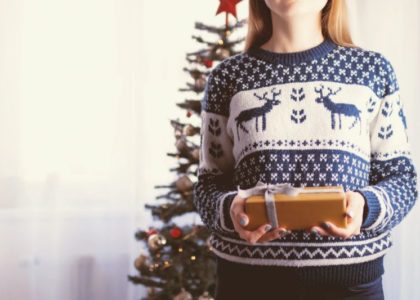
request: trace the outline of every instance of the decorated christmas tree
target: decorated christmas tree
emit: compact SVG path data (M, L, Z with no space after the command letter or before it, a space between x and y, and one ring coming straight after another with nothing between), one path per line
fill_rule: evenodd
M160 228L150 226L147 230L138 230L135 235L136 239L146 245L133 264L140 274L127 276L132 283L143 285L147 287L147 297L142 299L173 299L177 300L198 299L213 299L215 288L215 257L208 242L210 231L201 223L181 226L174 223L173 218L189 213L196 213L193 201L193 186L196 179L199 159L200 113L201 109L200 104L206 84L206 79L214 65L222 60L238 53L234 48L245 40L242 38L234 38L234 33L246 24L246 20L238 21L236 14L236 4L242 0L220 0L216 14L225 13L225 23L221 26L210 26L199 22L195 23L195 28L200 34L191 36L203 48L198 51L187 53L186 59L189 66L184 69L192 81L179 91L192 95L181 103L177 103L178 107L186 111L184 120L177 119L169 121L174 130L175 142L175 152L166 154L174 158L176 166L169 170L174 173L174 180L170 184L154 186L167 191L161 195L157 196L158 204L146 204L145 207L151 211L153 218L162 221ZM229 14L234 15L233 22L229 21ZM209 40L200 35L204 33L209 36Z

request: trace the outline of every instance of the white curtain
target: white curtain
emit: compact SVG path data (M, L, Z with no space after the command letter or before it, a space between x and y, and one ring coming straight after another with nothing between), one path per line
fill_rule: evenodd
M151 196L150 183L144 184L145 173L142 169L142 141L144 129L142 118L142 64L144 56L141 45L143 28L142 19L142 1L86 0L0 0L0 266L0 298L7 300L139 299L141 289L127 282L127 273L135 274L132 264L140 248L134 237L135 229L149 220L142 208L142 200Z
M1 298L8 300L84 300L139 299L145 290L128 282L126 274L136 274L132 262L143 249L134 238L135 229L158 224L143 207L145 202L153 202L158 192L152 186L170 182L175 175L167 171L176 164L166 153L174 151L173 140L169 119L185 116L174 104L190 96L176 92L189 79L182 68L186 66L185 53L201 48L192 38L195 20L212 24L224 24L224 15L214 16L218 4L216 0L153 1L137 0L0 0L0 291ZM395 66L404 98L415 161L420 168L420 143L414 138L420 123L416 117L420 67L419 0L349 0L353 36L356 44L385 53ZM416 299L420 297L420 262L416 255L420 250L416 236L420 213L417 206L394 232L394 246L387 256L384 286L388 299ZM247 13L247 0L238 4L238 16L245 17ZM187 222L185 217L176 222Z

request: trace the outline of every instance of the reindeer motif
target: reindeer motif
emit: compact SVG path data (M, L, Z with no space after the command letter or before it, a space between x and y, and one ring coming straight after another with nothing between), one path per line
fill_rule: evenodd
M400 118L402 122L405 129L407 129L407 124L406 117L404 113L403 107L399 96L397 99L397 104L399 107L398 115Z
M361 119L360 115L361 111L353 104L341 103L335 103L331 100L331 96L337 94L341 90L341 86L337 91L333 92L331 88L327 88L329 92L326 94L324 94L324 87L322 84L320 88L315 88L315 92L320 95L314 100L318 103L322 103L325 107L325 108L331 112L331 125L332 129L335 129L335 114L338 114L339 120L339 129L343 128L342 127L342 123L341 118L342 115L356 118L352 124L349 129L353 128L358 121L360 125L360 134L361 132Z
M244 127L243 123L251 120L255 117L255 123L256 131L259 132L258 125L258 117L262 116L262 131L266 130L266 114L272 110L275 105L280 105L281 101L275 98L281 94L281 90L275 93L275 87L271 91L272 95L272 99L267 98L267 92L264 93L262 97L254 93L254 95L257 99L266 102L262 106L242 111L235 119L237 127L237 131L238 139L239 141L239 128L241 128L244 132L249 133L249 131Z
M399 107L398 115L400 118L403 124L405 131L406 136L406 140L408 141L407 124L406 116L405 116L403 108L400 97L398 96L397 100L397 104Z

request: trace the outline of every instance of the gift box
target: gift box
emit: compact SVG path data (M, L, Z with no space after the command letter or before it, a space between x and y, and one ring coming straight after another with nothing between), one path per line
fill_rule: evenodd
M284 227L290 230L301 230L310 229L312 226L317 225L324 221L328 221L339 227L343 228L347 227L347 221L345 213L346 205L345 193L342 186L299 187L294 187L288 183L283 183L275 185L258 182L256 186L247 190L243 190L238 187L238 195L246 199L245 204L245 212L249 218L249 222L244 228L248 230L254 230L263 224L270 223L273 229L277 227Z

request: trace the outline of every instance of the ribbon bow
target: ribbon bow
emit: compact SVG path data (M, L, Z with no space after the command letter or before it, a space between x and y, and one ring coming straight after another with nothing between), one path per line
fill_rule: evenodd
M259 195L264 194L266 210L267 210L268 219L272 229L278 228L278 220L277 216L274 196L276 193L280 193L285 194L289 196L297 196L304 188L294 187L289 183L284 183L274 184L266 183L259 181L254 187L247 189L240 189L238 184L238 195L242 198L247 198L253 195Z

